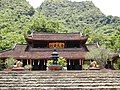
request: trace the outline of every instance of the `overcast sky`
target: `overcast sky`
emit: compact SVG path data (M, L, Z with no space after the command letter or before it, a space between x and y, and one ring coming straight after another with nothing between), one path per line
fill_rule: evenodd
M120 0L91 0L89 1L93 1L93 2L95 5L96 6L106 15L120 16ZM26 0L29 1L30 4L35 8L39 6L40 6L40 4L45 0ZM87 1L85 0L70 0L72 1L76 1L78 2L83 1Z

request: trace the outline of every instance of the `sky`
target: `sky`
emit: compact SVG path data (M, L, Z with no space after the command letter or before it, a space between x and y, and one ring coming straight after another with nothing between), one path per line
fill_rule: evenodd
M108 15L119 16L120 18L120 0L86 0L88 1L92 1L95 5L95 6L99 8L102 12L103 13L106 15ZM45 0L26 0L29 1L30 4L35 8L40 6L40 4ZM87 1L85 0L69 0L72 1L80 2L83 1Z

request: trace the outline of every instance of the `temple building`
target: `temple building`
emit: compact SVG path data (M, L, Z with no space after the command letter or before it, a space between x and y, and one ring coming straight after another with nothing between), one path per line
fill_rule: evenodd
M1 52L0 55L0 59L6 60L4 59L11 57L12 57L23 62L23 66L28 65L26 64L31 64L33 68L31 69L34 70L46 70L47 65L45 64L48 62L46 61L51 59L51 55L54 50L55 49L56 49L60 57L64 57L67 61L67 70L82 70L82 65L84 62L86 53L90 50L87 49L92 46L86 46L86 42L88 38L86 36L82 36L78 33L73 33L67 34L63 33L59 34L39 33L34 33L31 35L29 35L25 37L27 44L25 45L16 45L14 49L6 51ZM96 47L97 49L97 45L93 47Z

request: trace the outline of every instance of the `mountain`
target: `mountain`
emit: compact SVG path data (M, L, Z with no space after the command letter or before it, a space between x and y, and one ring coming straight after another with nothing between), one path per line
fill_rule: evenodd
M45 16L55 20L60 20L65 26L69 28L69 31L67 32L73 32L80 31L84 30L85 27L93 27L91 28L95 29L102 26L109 24L113 24L118 25L120 24L120 18L118 17L108 16L107 18L100 10L100 9L95 6L92 2L92 1L73 2L66 0L46 0L46 1L42 3L42 4L38 9L38 11L43 13Z
M33 32L33 30L37 32L63 33L64 32L68 33L73 32L81 32L85 35L89 37L88 42L86 43L92 44L98 42L99 42L100 45L105 47L116 51L120 48L120 17L106 16L90 1L78 2L73 2L66 0L45 0L39 8L35 9L25 0L0 0L0 51L6 50L7 49L11 49L16 43L18 44L22 44L26 43L24 38L24 34L29 33L31 33L31 29Z
M3 50L11 48L15 43L19 43L21 44L25 42L23 35L23 33L29 29L28 27L28 23L29 23L32 16L34 15L35 11L33 7L29 5L29 3L25 1L27 0L0 0L0 50Z
M79 32L83 33L83 34L88 36L89 38L87 43L91 44L100 42L99 43L102 47L117 51L120 47L120 17L106 16L100 11L100 9L95 6L92 2L92 1L73 2L67 0L45 0L41 5L38 9L37 7L38 12L42 13L51 20L60 22L65 28L67 29L62 31L69 33L72 32Z

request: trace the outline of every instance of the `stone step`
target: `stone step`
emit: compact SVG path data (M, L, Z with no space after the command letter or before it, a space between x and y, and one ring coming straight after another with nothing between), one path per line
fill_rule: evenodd
M7 76L9 77L5 76L7 77L2 76L4 77L0 77L0 79L53 79L51 78L60 79L66 79L64 78L69 79L69 78L76 79L87 79L85 78L90 79L112 79L117 78L115 79L120 79L120 77L62 77L58 76L57 78L57 76L53 77L44 77L46 76L42 77L36 77L38 76L31 77L23 76L19 77L13 76L11 77Z
M87 87L0 87L0 90L120 90L120 86L103 86L91 87L87 86L89 87L85 86Z
M44 74L57 73L72 73L70 74L75 73L114 73L112 74L116 73L120 73L120 71L118 70L105 70L107 71L99 70L78 70L74 71L16 71L18 72L14 71L0 71L0 75L1 73L4 74L16 73L23 74L32 74L30 73L41 74L41 73Z
M17 83L13 82L6 82L0 83L0 85L3 84L66 84L73 83L80 84L78 83L82 84L87 83L89 84L94 83L120 83L120 82L111 82L113 81L105 82L73 82L75 81L69 82L64 82L66 81L62 82L15 82Z
M104 80L120 80L120 78L116 78L118 77L114 78L115 77L110 78L102 77L104 78L99 77L101 78L90 77L92 78L74 78L76 77L72 78L67 78L63 77L61 78L57 77L49 78L42 78L34 77L36 78L23 77L15 77L11 78L7 77L9 78L5 77L7 78L0 78L0 82L2 80L6 80L4 81L9 80L9 81L12 80L10 81L15 80L72 80L70 81L75 80L101 80L99 81Z
M10 75L1 75L0 77L4 77L8 76L6 77L13 76L21 77L22 76L33 77L37 76L38 77L120 77L120 74L112 75L98 75L100 74L94 75L65 75L67 74L61 75L23 75L14 74Z
M74 90L87 87L87 89L91 87L100 87L98 88L104 87L114 88L117 87L119 88L120 86L120 71L101 71L91 71L87 70L85 71L57 71L53 72L49 71L37 71L25 72L27 71L21 72L6 72L0 71L0 90L33 90L37 90L46 89L50 90L51 87L51 90L61 90L65 88L69 90L72 89ZM100 89L96 89L98 90ZM84 89L81 89L82 90Z
M5 81L3 82L8 82L15 81L13 82L20 81L120 81L120 78L53 78L39 79L33 79L25 78L21 78L13 79L10 78L6 79L0 79L0 83L1 82Z
M85 86L89 87L87 86L91 87L104 86L120 86L120 83L89 83L91 84L87 83L71 83L67 84L0 84L0 87L87 87Z

